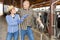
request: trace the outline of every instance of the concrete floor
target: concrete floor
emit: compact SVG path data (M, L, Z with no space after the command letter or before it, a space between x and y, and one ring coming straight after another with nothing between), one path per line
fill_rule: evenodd
M0 17L0 40L6 40L7 30L7 24L5 20L5 17L1 16L3 17ZM32 29L33 31L35 40L41 40L40 34L42 34L40 32L34 29ZM49 37L47 36L43 33L42 32L43 36L43 40L49 40ZM28 37L26 35L25 40L28 40Z

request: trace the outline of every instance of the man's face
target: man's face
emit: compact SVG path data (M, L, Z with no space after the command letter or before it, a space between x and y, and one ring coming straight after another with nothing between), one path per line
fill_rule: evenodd
M24 1L23 6L24 9L28 9L30 5L29 1Z

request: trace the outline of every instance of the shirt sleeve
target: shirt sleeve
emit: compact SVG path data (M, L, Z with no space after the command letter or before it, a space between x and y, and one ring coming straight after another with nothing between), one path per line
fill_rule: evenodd
M18 15L18 24L21 24L23 21L23 19L19 17L21 16Z
M6 20L8 25L17 25L17 22L13 22L13 20L10 20L12 19L8 16L6 16Z
M38 12L33 11L32 17L33 16L34 18L38 18L37 13Z
M21 9L19 9L17 13L18 13L21 18Z

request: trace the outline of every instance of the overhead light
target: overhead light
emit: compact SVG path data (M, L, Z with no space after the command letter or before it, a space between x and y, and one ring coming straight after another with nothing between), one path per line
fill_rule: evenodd
M3 14L3 3L0 2L0 16L4 15Z

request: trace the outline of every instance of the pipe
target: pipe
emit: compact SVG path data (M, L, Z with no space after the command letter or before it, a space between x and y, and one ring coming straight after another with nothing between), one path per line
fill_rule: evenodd
M45 2L39 3L32 5L31 6L30 8L31 8L37 5L48 3L49 1Z
M60 1L60 0L58 0L54 2L51 4L52 9L53 9L53 5L58 2ZM53 13L53 10L51 10L51 13Z
M55 27L56 25L55 24L56 22L53 22L54 20L55 19L55 21L56 21L56 17L55 16L52 17L52 15L51 15L51 19L52 19L51 21L51 27L53 27L54 28L54 38L56 38L55 34L56 34L56 30ZM51 5L51 14L56 12L54 12L54 8L53 8L55 3L59 2L60 0L58 0L54 2ZM53 19L53 18L55 18Z

